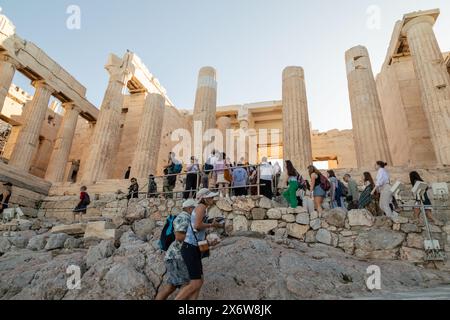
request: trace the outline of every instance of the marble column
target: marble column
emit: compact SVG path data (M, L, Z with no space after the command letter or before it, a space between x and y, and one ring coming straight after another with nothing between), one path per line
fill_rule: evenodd
M282 92L283 114L283 155L285 160L291 160L293 164L298 171L302 171L312 164L312 152L311 133L309 119L307 99L304 72L303 68L294 66L286 68L283 72L283 88Z
M193 117L193 121L200 121L202 124L203 133L207 130L216 128L216 119L217 97L217 89L216 72L214 68L210 67L205 67L200 70L198 78L198 83L195 102Z
M420 84L423 107L429 124L431 135L431 140L433 144L438 164L450 166L450 80L446 65L443 58L442 52L436 39L433 28L436 19L431 16L421 16L412 19L404 25L403 32L407 38L416 73Z
M38 145L40 132L48 109L49 101L53 91L43 80L32 83L36 89L32 100L24 110L21 118L22 126L16 144L9 161L10 165L22 170L28 172L32 163L34 152Z
M101 108L92 139L89 154L85 163L85 167L83 171L82 182L87 183L91 183L110 178L113 167L114 160L119 142L120 122L122 109L124 101L124 94L126 91L128 82L131 78L131 74L123 70L113 71L107 70L111 72L107 89L105 93Z
M158 157L160 148L165 108L165 97L159 94L153 93L155 94L149 94L146 98L139 131L137 139L137 144L132 165L132 176L139 178L147 178L151 174L156 175Z
M218 149L219 150L223 150L227 155L229 157L234 161L235 156L232 154L235 150L231 150L230 145L232 137L232 132L228 131L233 128L232 127L231 118L226 116L218 118L217 121L217 129L221 132L222 136L222 145L216 145ZM228 137L228 133L230 133L230 137Z
M250 146L249 141L249 123L250 121L249 116L249 111L247 105L242 105L239 110L237 119L239 123L239 129L237 132L237 141L236 152L237 162L241 162L241 158L244 158L244 163L250 161L249 156L249 151Z
M392 165L392 160L389 148L386 131L382 114L380 102L374 77L368 52L366 48L362 46L357 46L348 50L345 55L347 70L348 86L353 127L353 131L357 160L358 168L372 168L376 162L380 160Z
M57 134L57 137L46 173L45 179L49 181L57 183L60 182L64 182L66 165L67 165L78 120L81 110L72 103L64 103L63 106L65 110L62 122Z
M16 71L16 68L14 64L9 57L5 56L1 56L0 59L0 114L1 112L3 107L11 85Z

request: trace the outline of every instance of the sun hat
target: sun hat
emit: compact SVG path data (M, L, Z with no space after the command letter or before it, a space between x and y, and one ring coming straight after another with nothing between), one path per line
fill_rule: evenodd
M197 200L200 200L209 198L213 198L219 195L219 193L215 193L209 190L209 189L203 188L205 189L201 189L197 194Z
M195 206L197 206L197 202L196 201L192 199L187 199L189 200L184 201L182 205L183 210L185 208L197 207Z

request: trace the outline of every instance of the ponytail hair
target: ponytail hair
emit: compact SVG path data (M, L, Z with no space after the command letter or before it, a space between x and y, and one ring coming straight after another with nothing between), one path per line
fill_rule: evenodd
M376 164L382 168L385 168L388 164L386 162L382 161L377 161Z

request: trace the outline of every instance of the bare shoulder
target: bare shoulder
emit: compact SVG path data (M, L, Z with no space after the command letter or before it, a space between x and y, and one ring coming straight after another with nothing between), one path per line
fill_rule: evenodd
M206 211L206 206L203 204L199 204L196 208L196 210L195 208L197 214L204 214Z

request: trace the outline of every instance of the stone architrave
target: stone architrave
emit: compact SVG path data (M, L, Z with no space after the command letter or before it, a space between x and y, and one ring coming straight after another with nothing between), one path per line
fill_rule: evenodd
M347 51L345 55L347 69L348 87L349 93L353 127L353 131L358 167L363 168L373 167L376 161L382 160L392 164L391 156L379 98L368 52L366 48L362 46L357 46Z
M294 66L285 68L283 72L283 88L282 92L283 108L283 139L284 150L283 152L285 160L291 160L295 167L300 171L312 164L312 151L311 134L309 118L304 72L303 68Z
M140 178L146 177L150 174L155 174L157 167L163 123L165 108L165 99L162 95L155 93L147 95L145 103L140 128L137 140L137 145L132 165L132 176Z

